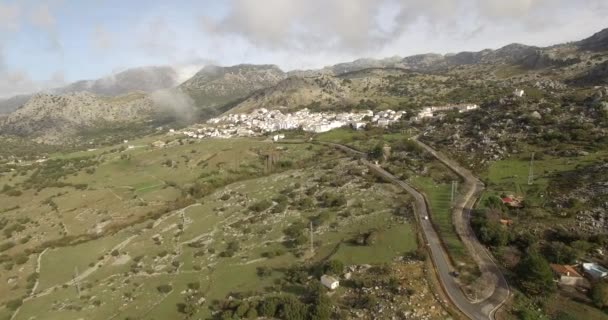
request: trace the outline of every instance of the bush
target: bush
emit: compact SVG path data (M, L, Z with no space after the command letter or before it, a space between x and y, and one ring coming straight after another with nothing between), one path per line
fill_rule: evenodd
M19 298L18 299L14 299L9 301L6 303L6 307L10 310L14 311L21 307L23 303L23 300Z
M336 194L332 192L324 192L318 199L323 207L339 207L344 206L347 202L346 198L342 195L340 194Z
M261 266L256 268L256 272L258 276L262 278L264 277L268 277L272 275L272 269L268 267L264 266Z
M157 290L161 293L165 294L171 292L173 288L172 287L171 285L167 284L164 284L157 286Z
M608 307L608 282L604 281L602 281L593 285L591 292L590 291L591 298L595 306L602 309Z
M324 272L329 274L338 275L342 274L342 273L344 269L344 264L339 260L337 260L333 259L335 260L330 260L325 264L324 268Z
M191 282L187 284L187 287L192 290L196 290L200 289L200 282L196 281L198 282Z
M9 242L5 242L1 244L0 245L0 252L6 251L7 250L15 246L15 243L12 241L7 241Z
M258 306L258 314L263 317L274 318L277 313L277 312L279 305L279 299L274 297L269 297L271 298L267 298L261 302Z
M249 319L257 319L258 317L258 313L256 309L252 307L247 312L245 316Z
M281 318L285 319L294 320L306 320L308 316L308 306L298 300L294 297L289 296L284 298L280 310L280 314Z
M20 255L15 258L15 262L17 265L21 265L26 263L28 261L28 257L25 255Z
M272 206L272 202L268 200L264 199L266 200L262 200L255 203L250 206L249 209L255 212L262 212L266 210Z

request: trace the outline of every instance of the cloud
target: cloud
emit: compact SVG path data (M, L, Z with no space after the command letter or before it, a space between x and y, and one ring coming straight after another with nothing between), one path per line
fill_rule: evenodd
M32 8L29 16L29 20L32 25L43 31L47 33L49 42L48 47L49 50L62 53L63 49L63 46L60 40L56 25L56 21L54 16L51 11L49 4L59 4L60 2L49 1L48 4L44 3L38 5Z
M101 25L96 25L92 31L92 38L91 36L93 46L97 49L102 50L108 50L114 47L113 39L109 32Z
M55 19L51 13L49 7L45 3L34 8L30 15L30 22L35 26L42 28L55 28Z
M49 80L43 81L34 81L26 70L11 68L6 62L2 46L0 46L0 98L5 98L20 94L25 94L45 90L49 88L61 86L65 84L65 80L62 71L55 71Z
M561 30L567 30L578 17L590 10L595 10L595 17L599 22L603 17L598 13L608 11L608 3L604 0L580 0L576 2L565 0L390 0L267 0L262 2L255 0L229 0L226 15L219 17L204 16L201 20L202 31L210 37L224 39L231 36L243 40L253 48L274 52L284 51L291 55L304 56L321 52L330 52L337 55L374 55L391 47L393 51L431 48L429 44L441 39L447 48L466 45L477 47L484 41L493 46L497 40L509 41L518 37L529 39L529 33L559 35ZM409 42L406 48L400 47Z
M142 50L146 54L150 56L156 56L167 57L171 60L174 60L175 53L177 49L175 42L177 35L176 33L166 20L160 16L156 16L140 26L137 37L139 40L137 43L138 48Z
M206 33L217 35L234 35L242 37L250 41L254 45L271 49L279 49L290 48L309 51L320 49L340 48L347 49L361 49L373 42L384 42L386 34L379 26L375 18L381 7L377 4L387 1L361 0L311 0L307 1L285 0L267 0L262 3L255 0L232 0L229 4L229 13L221 19L216 19L206 16L202 18L202 26Z
M19 28L20 24L21 9L16 3L10 4L4 4L0 3L0 29L11 31L15 31Z
M194 100L188 95L177 89L166 89L153 92L150 96L155 106L160 112L167 112L174 116L181 121L189 121L195 118L196 112Z

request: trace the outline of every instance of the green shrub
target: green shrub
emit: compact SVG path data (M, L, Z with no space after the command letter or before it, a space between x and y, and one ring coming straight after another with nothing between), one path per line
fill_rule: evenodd
M19 298L18 299L14 299L9 301L6 303L6 307L10 310L14 311L21 307L23 303L23 300Z
M171 292L173 288L172 287L171 285L167 284L163 284L158 286L157 285L157 289L160 293L164 293L165 294Z

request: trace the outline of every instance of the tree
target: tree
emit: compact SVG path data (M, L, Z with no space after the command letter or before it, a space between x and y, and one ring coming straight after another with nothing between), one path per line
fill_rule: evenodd
M327 296L323 288L319 287L316 291L311 312L310 320L326 320L330 319L331 313L331 309L332 305L331 301Z
M599 308L604 308L608 307L608 282L604 281L601 281L593 285L591 292L591 298L594 304L595 305Z
M324 270L327 273L337 275L343 274L342 273L344 269L344 264L339 260L334 260L336 259L328 261L325 265Z
M251 319L257 319L258 317L258 313L256 309L256 308L251 307L247 312L246 314L246 318Z
M247 312L250 308L249 304L247 302L243 302L236 308L235 312L235 316L236 315L240 318L242 318Z
M532 251L519 262L516 269L519 279L519 284L525 292L531 296L545 296L551 293L555 290L555 284L553 281L553 275L548 262L538 252Z
M275 317L278 307L279 303L278 299L274 297L270 297L261 302L258 306L258 314L261 316L270 318Z
M548 260L554 263L563 264L568 264L572 263L576 260L577 256L577 252L571 247L567 245L562 242L557 241L553 241L544 248L544 253Z
M306 320L308 315L308 307L303 303L293 296L290 296L283 299L280 311L281 318L287 320Z
M371 149L369 153L369 156L371 159L378 160L382 158L384 153L383 150L383 144L381 143L379 143Z
M506 245L508 241L508 234L506 230L500 225L496 223L488 223L484 226L480 227L477 233L481 241L486 244L491 246L498 247Z

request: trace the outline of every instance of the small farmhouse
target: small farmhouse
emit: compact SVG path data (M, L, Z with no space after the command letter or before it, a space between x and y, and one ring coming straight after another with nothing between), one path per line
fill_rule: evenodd
M578 286L587 287L589 283L584 279L582 275L575 270L572 266L568 265L551 264L550 266L557 280L560 285L571 286Z
M334 290L339 287L339 281L335 278L331 276L327 275L323 275L321 278L321 283L326 287L331 290Z
M520 97L520 98L524 96L524 92L525 93L523 89L515 89L513 93L514 96L519 97Z

